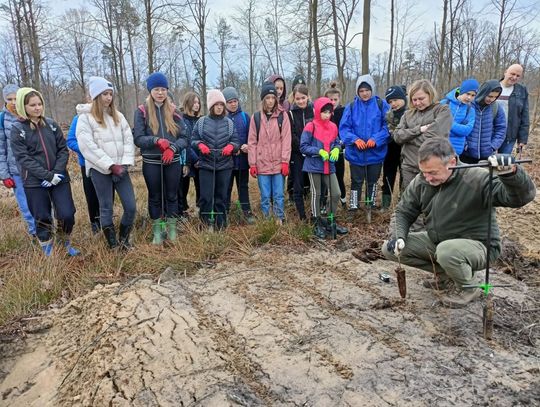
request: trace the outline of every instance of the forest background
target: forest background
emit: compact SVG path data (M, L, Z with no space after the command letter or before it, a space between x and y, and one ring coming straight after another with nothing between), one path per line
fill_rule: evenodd
M289 83L296 74L304 75L314 97L319 96L333 79L344 92L344 102L354 97L354 83L360 72L373 74L380 95L391 84L409 84L416 79L428 78L442 93L458 85L463 78L474 76L480 81L502 77L505 67L513 63L521 63L525 69L523 83L528 86L531 97L531 118L533 123L537 121L540 89L540 5L534 1L520 0L440 0L436 1L414 0L243 0L236 2L197 0L90 0L83 2L32 0L1 0L0 5L0 85L15 83L40 89L46 100L47 114L62 122L70 122L76 104L84 100L88 79L92 75L104 76L115 84L119 109L131 120L131 112L146 98L145 79L149 73L160 70L169 77L171 89L178 100L189 89L205 95L207 89L234 86L239 90L244 109L252 113L258 106L258 90L266 77L275 72L283 74Z

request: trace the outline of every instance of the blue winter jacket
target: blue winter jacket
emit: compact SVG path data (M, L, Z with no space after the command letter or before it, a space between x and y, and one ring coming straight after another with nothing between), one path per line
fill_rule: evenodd
M14 123L18 121L17 117L12 114L4 107L0 115L0 120L3 120L0 124L0 179L7 179L19 175L19 169L18 169L15 157L12 152L10 140L12 127Z
M237 111L232 113L228 111L228 117L233 121L235 129L237 133L240 147L244 144L247 144L248 135L249 131L250 119L249 115L241 110L241 106L239 104ZM239 151L238 155L234 155L234 170L245 170L249 169L248 158L246 153Z
M501 92L501 87L498 81L494 80L489 80L482 84L473 104L476 116L475 123L472 131L466 140L465 148L462 155L476 159L485 159L495 152L501 146L505 139L507 125L504 110L500 105L495 109L494 104L499 103L495 100L491 105L486 105L484 102L486 96L495 91ZM494 111L496 109L496 117L493 117Z
M458 100L456 95L459 88L455 88L448 93L440 102L442 104L447 104L451 111L453 117L453 121L449 136L449 140L458 156L463 152L466 138L471 132L473 128L475 120L475 112L471 105L468 105Z
M386 113L390 108L386 101L382 100L376 95L367 101L362 101L357 95L353 102L346 106L339 127L339 135L345 146L345 157L352 165L370 165L383 163L387 152L387 145L390 140L390 136L385 118ZM366 143L369 139L373 139L376 143L376 147L363 150L359 150L354 143L358 139L363 139Z
M75 115L70 126L67 137L66 143L69 149L77 154L80 167L85 166L85 160L82 154L79 149L78 142L76 136L76 130L78 119L78 115Z
M314 120L306 124L301 136L300 145L300 152L305 156L302 171L311 173L330 174L335 173L335 163L328 160L328 165L324 162L318 152L322 149L330 153L333 148L340 148L340 142L337 127L332 121L322 121L321 116L321 109L327 104L331 103L330 99L325 97L321 97L314 102ZM328 144L325 148L324 140Z

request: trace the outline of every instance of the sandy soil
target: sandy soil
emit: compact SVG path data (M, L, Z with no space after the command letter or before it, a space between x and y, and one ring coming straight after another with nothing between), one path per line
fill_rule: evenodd
M407 267L408 298L402 300L398 294L393 263L376 259L378 242L359 243L353 235L326 246L316 243L296 248L269 246L258 249L241 263L223 262L203 268L191 276L176 275L173 270L165 270L157 280L143 276L126 283L101 286L60 308L54 308L26 321L27 339L0 343L0 406L416 406L540 406L540 251L537 237L540 232L540 197L521 210L499 210L501 229L506 236L505 251L492 276L492 283L508 284L512 287L494 289L495 311L493 340L487 342L482 336L482 300L461 311L441 307L438 294L420 286L427 273ZM377 276L387 271L393 278L385 284Z
M466 310L450 310L439 306L438 295L421 287L424 272L407 268L408 298L400 299L393 272L395 264L380 259L370 264L358 261L350 250L326 249L261 248L241 264L220 263L185 279L168 270L156 281L141 278L122 285L99 286L88 294L30 324L35 332L17 351L12 343L2 365L3 382L0 386L0 404L14 406L186 406L190 405L221 406L287 405L296 406L355 406L538 405L540 401L538 334L527 328L540 301L538 291L504 273L495 273L494 281L513 284L511 288L495 289L497 309L494 339L490 342L483 340L481 322L482 302L475 303ZM385 271L393 274L391 283L380 282L377 273Z

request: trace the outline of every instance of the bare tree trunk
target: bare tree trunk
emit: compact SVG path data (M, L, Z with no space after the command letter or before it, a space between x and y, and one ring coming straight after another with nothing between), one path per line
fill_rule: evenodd
M139 79L137 73L135 57L135 50L133 44L133 32L128 29L127 32L129 51L130 55L130 59L132 67L133 82L135 94L135 98L136 104L140 104L139 96L140 92L139 87Z
M308 38L307 59L307 82L308 86L311 86L312 80L312 55L313 33L313 0L309 0L309 34Z
M344 80L343 69L341 63L340 45L339 36L339 29L337 17L337 13L336 0L331 0L332 12L333 25L334 41L334 45L335 51L337 72L338 76L339 88L344 90Z
M149 75L154 72L154 42L152 26L152 0L144 0L145 16L145 23L147 38L147 48L148 70Z
M444 0L443 7L443 17L441 29L441 33L439 53L438 68L437 78L440 86L442 86L443 71L445 52L446 34L447 22L448 10L448 6L449 0Z
M322 79L322 68L321 53L319 41L318 30L318 0L312 0L312 10L311 15L312 21L313 37L313 41L315 53L316 65L315 95L318 97L321 93Z
M363 15L362 53L362 74L369 74L369 48L370 26L370 20L371 0L364 0Z
M388 57L388 61L386 73L386 87L389 88L392 82L391 77L391 70L393 58L394 44L394 37L395 15L395 1L391 0L391 20L390 43L390 47Z
M187 3L194 19L197 30L194 34L199 46L199 57L200 67L199 71L201 83L201 87L200 91L201 95L201 108L206 112L206 103L207 81L206 48L205 33L209 10L207 10L207 0L193 0Z

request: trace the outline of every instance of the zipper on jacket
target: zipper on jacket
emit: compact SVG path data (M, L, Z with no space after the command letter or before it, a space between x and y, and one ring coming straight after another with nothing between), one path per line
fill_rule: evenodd
M480 143L481 143L482 124L483 122L483 115L485 108L482 111L481 109L480 121L478 137L478 151L477 158L480 159L481 157L480 153L481 151Z
M43 138L41 131L39 127L40 126L36 126L41 144L45 154L45 157L47 165L47 169L50 171L51 171L51 167L49 158L48 154Z
M161 138L166 138L163 132L163 125L161 113L161 107L156 105L157 109L158 109L158 113L160 125L160 128Z

